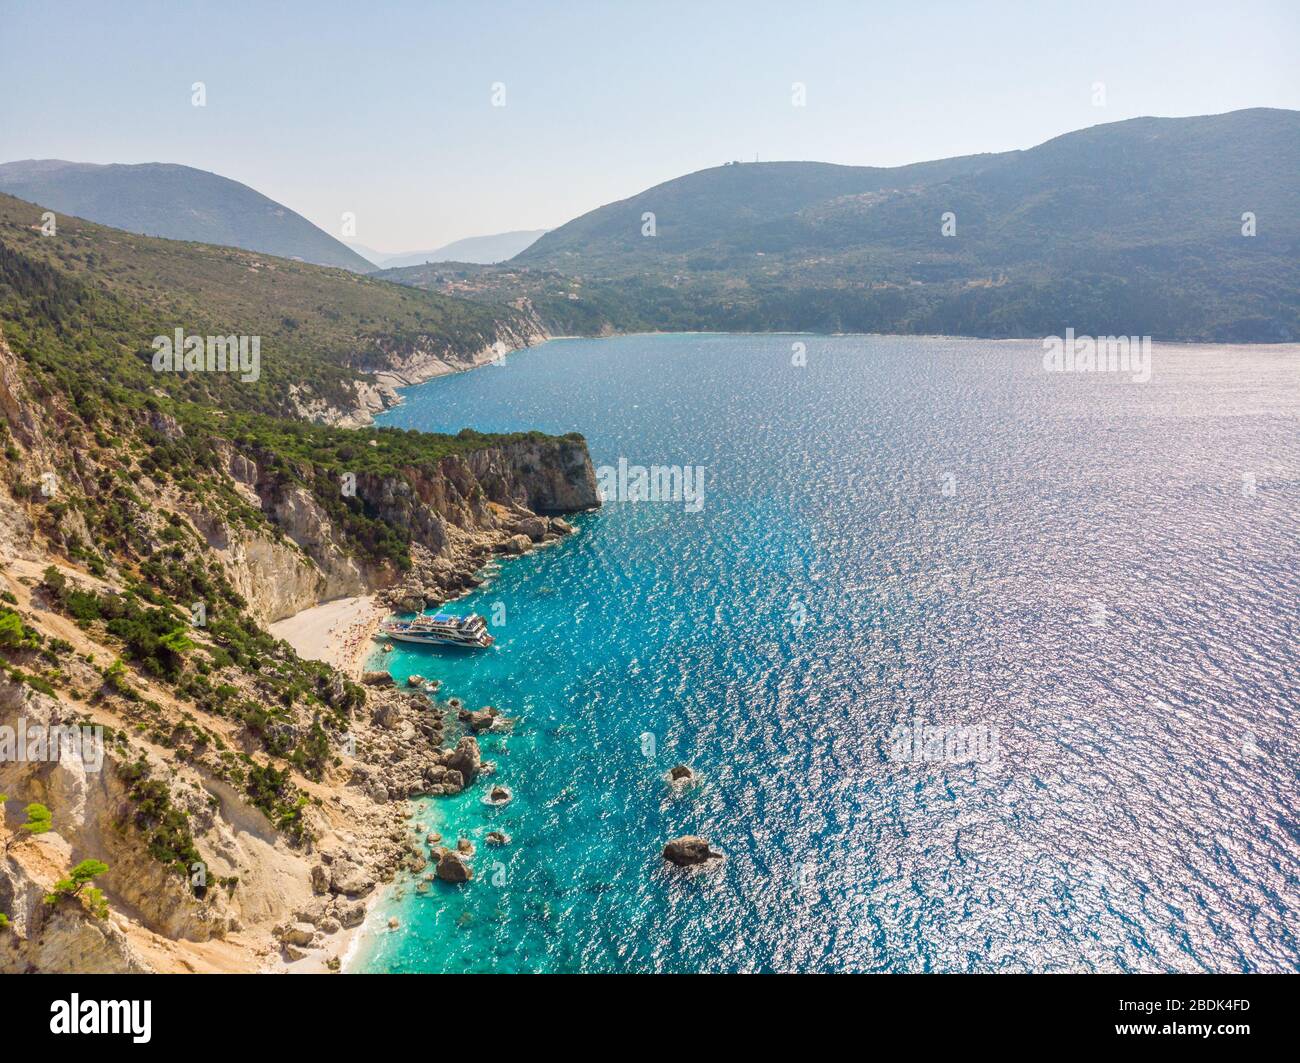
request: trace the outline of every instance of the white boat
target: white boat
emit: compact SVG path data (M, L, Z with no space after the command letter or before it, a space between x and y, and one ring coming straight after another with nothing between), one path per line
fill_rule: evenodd
M380 632L394 640L418 644L459 646L470 648L488 648L495 641L487 631L483 618L475 613L464 617L443 613L439 613L432 616L422 615L408 621L386 621L380 625Z

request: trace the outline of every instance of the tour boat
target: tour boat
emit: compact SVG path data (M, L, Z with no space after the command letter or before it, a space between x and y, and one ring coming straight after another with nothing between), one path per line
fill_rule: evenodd
M432 616L422 615L410 620L393 620L384 622L380 627L381 633L395 640L417 644L458 646L472 648L488 648L495 641L487 631L483 618L475 613L464 617L443 613L439 613Z

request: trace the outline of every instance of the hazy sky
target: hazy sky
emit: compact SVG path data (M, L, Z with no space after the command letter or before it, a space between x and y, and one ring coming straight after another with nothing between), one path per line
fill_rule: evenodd
M356 242L384 251L431 248L457 238L512 229L553 227L584 211L673 177L735 158L798 159L881 165L1033 145L1071 129L1142 115L1191 115L1258 106L1300 108L1300 0L1141 2L780 2L492 2L147 2L0 0L0 161L49 157L96 162L166 161L192 165L239 180L293 208L337 236L343 211L357 214ZM191 84L206 83L207 106L191 106ZM791 106L793 82L806 84L806 107ZM1106 106L1092 105L1094 82L1105 83ZM491 105L495 82L505 84L505 107Z

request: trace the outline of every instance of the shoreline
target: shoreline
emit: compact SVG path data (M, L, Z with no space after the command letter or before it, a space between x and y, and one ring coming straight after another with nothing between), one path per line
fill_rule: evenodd
M494 363L511 353L532 348L555 338L543 330L520 337L514 337L514 344L500 338L473 353L466 364L452 361L443 356L430 354L408 366L384 368L366 372L362 378L364 384L356 405L340 412L330 422L340 427L361 428L373 426L375 416L404 404L401 391L441 377L469 371ZM372 402L363 401L368 392Z
M286 641L301 657L328 662L358 682L370 659L380 655L372 637L383 619L393 610L379 603L376 592L319 603L267 626L271 634ZM355 969L366 942L393 931L382 914L409 884L400 867L390 880L377 882L372 893L365 899L365 913L360 923L333 935L325 945L289 963L278 957L261 970L265 972L295 974L362 973ZM453 366L439 359L404 377L390 370L376 374L381 392L392 398L378 409L359 408L349 413L345 422L350 428L373 424L373 416L404 403L401 391L440 377L481 368L506 353L529 349L554 339L581 338L540 335L531 342L505 350L485 348L490 357L462 366ZM445 818L436 803L421 804L422 798L407 798L398 815L408 833L418 818L432 825L425 830L444 830ZM486 557L475 570L476 575L499 565L503 557ZM466 597L483 585L475 584L449 596L447 602ZM527 553L564 541L557 539L533 543ZM389 671L383 661L377 661L375 670ZM332 959L339 963L333 971L325 965ZM423 849L423 836L416 842Z
M360 924L337 935L339 948L330 951L340 959L339 974L361 974L370 973L355 968L362 955L363 943L404 929L404 924L395 929L389 927L381 909L386 910L389 903L399 900L398 892L416 886L410 879L403 879L403 873L400 869L391 881L377 883L375 890L367 900L365 916ZM435 832L446 834L446 819L439 805L424 798L410 798L403 814L403 823L409 827L418 820L424 822L426 830L420 834L420 845L424 848L424 834ZM317 973L310 969L300 971L292 970L287 973Z
M364 901L364 914L360 922L352 927L344 927L331 936L319 947L308 950L300 959L287 961L276 952L272 960L257 973L309 975L349 974L349 966L355 959L362 939L366 934L378 908L400 877L399 870L390 882L378 881ZM404 825L409 825L418 811L414 801L407 801L399 816ZM332 960L338 960L338 967L332 970L327 964Z

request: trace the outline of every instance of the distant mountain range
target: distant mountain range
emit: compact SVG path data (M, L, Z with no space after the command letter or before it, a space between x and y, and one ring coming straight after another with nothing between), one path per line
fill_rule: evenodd
M1069 133L1027 150L967 156L889 168L843 166L817 162L732 163L687 175L593 210L552 231L519 231L466 239L428 251L389 255L343 245L289 209L234 181L176 165L104 166L41 160L0 165L0 191L129 231L237 247L375 274L387 280L489 303L528 307L554 333L679 329L945 333L988 336L1040 336L1075 331L1203 341L1287 341L1300 339L1300 111L1251 109L1210 117L1133 119Z
M548 233L500 269L456 280L455 291L481 298L509 298L522 288L558 329L583 321L617 329L639 328L931 332L1000 336L1059 334L1067 326L1097 334L1138 334L1197 340L1283 341L1300 339L1300 111L1254 109L1207 117L1135 119L1068 133L1029 150L962 157L893 168L851 167L812 162L736 163L693 173L589 212ZM438 288L437 271L415 271L388 277Z
M388 269L419 265L431 262L461 262L475 264L495 264L511 259L531 245L549 230L512 231L462 239L432 250L387 254L356 244L348 245L379 268Z
M49 209L140 234L240 248L360 272L372 271L374 265L297 213L238 182L198 169L176 164L101 165L53 160L27 160L0 165L0 191L45 206Z

